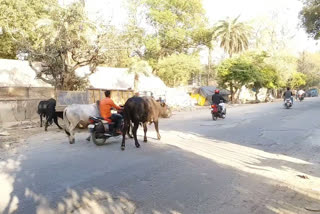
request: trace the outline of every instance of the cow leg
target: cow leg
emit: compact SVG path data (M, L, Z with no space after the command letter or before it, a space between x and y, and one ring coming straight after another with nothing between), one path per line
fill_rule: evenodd
M75 142L75 133L74 128L75 130L76 126L72 127L71 126L69 130L70 134L69 139L70 144L74 144Z
M62 128L58 123L58 119L56 115L54 117L54 122L58 127L59 129L63 129Z
M123 140L122 138L121 150L125 150L125 138L126 134L129 130L129 126L130 120L129 122L125 120L124 123L122 132Z
M161 138L159 131L159 125L158 127L159 123L158 121L154 121L155 128L157 133L157 137L159 141Z
M45 130L46 132L49 125L48 118L45 123Z
M85 139L90 142L91 138L91 134L89 134L89 136Z
M147 123L146 121L143 125L144 131L144 142L147 142L147 134L146 136L147 130Z
M40 127L42 127L42 114L40 114Z
M130 130L132 130L132 126L130 121L128 128L127 134L129 138L133 138L133 136L134 135L130 134Z
M139 122L136 122L134 123L133 132L135 143L135 145L138 149L140 146L140 145L137 139L137 131L139 124Z

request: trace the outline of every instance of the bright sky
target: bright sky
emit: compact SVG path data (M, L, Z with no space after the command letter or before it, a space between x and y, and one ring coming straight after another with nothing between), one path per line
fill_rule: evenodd
M219 20L224 19L227 17L235 17L240 15L240 21L250 21L256 18L263 18L270 17L274 14L278 15L277 19L280 25L286 26L294 36L290 44L291 47L296 53L305 50L313 52L316 51L320 51L320 46L313 40L308 38L304 30L299 28L299 23L298 14L302 7L302 3L301 0L203 0L203 4L210 22L212 24ZM112 19L112 24L123 25L126 21L126 11L124 6L125 0L85 0L90 17L103 17L107 19ZM73 0L59 0L62 2L68 2Z

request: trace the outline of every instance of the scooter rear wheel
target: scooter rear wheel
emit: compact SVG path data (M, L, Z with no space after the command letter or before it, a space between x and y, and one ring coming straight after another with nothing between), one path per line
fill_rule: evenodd
M215 114L212 114L212 118L215 122L218 118Z
M106 138L97 138L96 135L99 134L95 131L93 131L91 135L92 139L95 145L96 144L98 146L105 145Z

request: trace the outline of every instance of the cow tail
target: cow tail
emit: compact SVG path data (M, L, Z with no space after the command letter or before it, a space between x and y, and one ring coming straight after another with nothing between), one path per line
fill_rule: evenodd
M63 114L63 118L65 126L65 131L68 136L70 136L69 128L70 124L69 120L68 120L66 112L67 112L67 107L65 110L64 108Z

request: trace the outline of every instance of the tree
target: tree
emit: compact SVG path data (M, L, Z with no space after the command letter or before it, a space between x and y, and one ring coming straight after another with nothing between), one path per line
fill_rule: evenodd
M208 48L208 56L207 79L207 85L209 85L209 80L212 73L212 54L214 46L213 42L215 41L214 34L215 32L213 28L201 27L197 29L196 29L193 35L193 39L198 45L202 45Z
M250 52L243 54L238 57L233 59L232 58L224 60L218 67L218 74L220 86L227 87L231 90L232 101L234 101L234 95L238 93L240 96L240 89L244 86L250 88L255 89L256 95L256 101L258 101L258 95L261 88L273 89L279 87L279 75L277 71L273 66L266 63L266 59L269 57L266 52L257 53L253 52Z
M277 71L273 66L266 63L265 60L268 57L264 51L262 54L259 54L254 57L252 62L254 66L256 66L252 88L256 89L255 90L255 94L256 102L258 102L258 95L260 91L261 88L267 88L269 92L269 90L278 88L280 83L279 81L280 79L279 75Z
M281 15L279 11L274 11L267 16L254 19L251 25L253 26L253 32L252 36L254 42L251 43L251 47L248 49L255 49L258 51L267 51L270 56L279 55L279 52L290 51L291 47L296 44L294 40L296 32L290 28L289 20L285 21L280 17L284 15L282 10Z
M305 0L304 2L304 6L300 13L300 19L302 23L302 25L305 29L307 33L315 39L319 39L320 37L320 1L318 0Z
M304 52L302 53L301 53L299 58L298 60L298 64L297 71L302 73L305 74L306 78L306 85L305 85L307 88L316 87L320 85L320 54L318 53L310 53Z
M19 43L22 39L27 38L32 45L37 45L32 42L37 36L34 30L45 22L56 8L58 6L58 2L54 0L2 0L0 6L0 58L15 59L19 51Z
M297 59L296 57L284 52L278 52L280 53L271 56L265 59L265 62L270 65L274 67L277 71L279 75L279 87L286 87L289 80L292 77L293 73L297 71Z
M241 91L239 91L242 87L254 82L255 76L257 71L257 67L253 65L250 59L244 56L240 56L236 58L230 58L223 61L217 68L219 85L225 88L229 88L230 89L231 97L231 101L233 102L235 101L234 97L236 93Z
M88 20L81 3L74 3L67 8L57 8L50 18L50 22L46 25L36 29L35 30L38 46L33 46L27 38L25 41L24 49L28 54L29 63L36 73L36 77L54 86L55 88L65 90L77 90L86 87L87 78L91 73L95 71L96 66L100 64L105 63L108 58L104 55L105 51L109 52L108 47L102 45L107 43L104 39L109 37L104 34L97 35L95 26L91 24ZM81 77L76 74L76 70L81 67L86 65L90 66L90 71ZM40 67L36 67L38 63L40 63Z
M147 10L147 17L153 33L146 38L145 45L146 49L145 53L145 57L155 69L156 67L156 63L162 58L173 54L186 53L191 50L189 49L196 47L192 38L194 30L203 25L205 20L204 15L204 11L201 0L164 0L160 1L156 0L147 0L144 5Z
M298 72L294 72L292 78L289 79L288 84L292 89L297 89L306 84L306 75L302 73Z
M157 65L158 75L166 84L172 87L178 86L181 85L186 85L193 75L197 75L201 73L203 69L200 63L200 61L199 57L195 55L179 54L174 54L172 55L161 59Z
M238 21L238 17L234 19L230 19L219 21L216 27L215 28L215 35L218 40L219 38L220 47L222 48L232 57L233 54L242 52L243 51L247 49L248 49L249 43L249 38L251 34L251 27L244 23Z
M141 74L147 76L151 74L152 73L152 69L148 63L148 62L142 60L138 60L135 62L133 62L129 69L129 73L133 73L134 75L134 92L138 92L138 87L139 79Z

